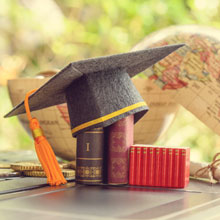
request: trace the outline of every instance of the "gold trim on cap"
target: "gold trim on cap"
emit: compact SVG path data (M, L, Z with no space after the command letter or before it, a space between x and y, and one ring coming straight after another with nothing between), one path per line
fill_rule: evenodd
M82 124L76 127L71 130L72 132L73 133L74 133L87 127L103 122L108 120L112 118L122 114L139 107L146 106L147 106L145 102L141 102L134 104L121 109L104 116L90 121Z

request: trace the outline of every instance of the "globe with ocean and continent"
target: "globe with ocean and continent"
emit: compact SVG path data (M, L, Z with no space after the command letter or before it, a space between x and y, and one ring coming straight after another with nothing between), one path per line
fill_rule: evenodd
M174 52L145 71L146 76L159 88L165 93L163 94L169 93L169 98L177 104L181 105L192 113L201 121L210 128L217 134L220 135L220 55L220 30L215 28L199 26L200 25L183 25L181 26L172 26L156 32L148 36L133 48L133 50L137 50L164 45L179 43L185 43L185 46Z

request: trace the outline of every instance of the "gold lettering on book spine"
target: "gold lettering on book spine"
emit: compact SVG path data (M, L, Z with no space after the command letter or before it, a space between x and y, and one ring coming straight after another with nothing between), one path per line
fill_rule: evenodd
M90 143L86 143L86 151L89 152L90 150Z

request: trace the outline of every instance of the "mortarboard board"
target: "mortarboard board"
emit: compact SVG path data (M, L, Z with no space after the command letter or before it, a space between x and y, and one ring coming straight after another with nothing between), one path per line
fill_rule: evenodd
M180 47L184 44L179 44L177 45L172 45L132 52L96 58L88 59L71 63L59 72L33 94L30 96L29 100L30 110L32 111L67 102L71 124L71 127L73 136L77 136L80 132L97 127L105 127L128 115L134 114L135 123L145 114L148 109L146 104L134 86L130 79L130 78L143 71ZM5 117L21 114L25 112L24 102L22 102L6 115Z

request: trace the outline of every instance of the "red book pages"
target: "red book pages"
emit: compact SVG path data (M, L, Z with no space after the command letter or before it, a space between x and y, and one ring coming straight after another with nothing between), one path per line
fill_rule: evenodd
M187 186L189 182L189 173L190 157L190 150L189 148L187 149L181 149L180 152L180 170L179 183L179 187L183 188Z
M173 161L173 149L167 148L167 170L166 183L166 187L172 187L172 175L173 169L172 171Z
M160 186L165 187L166 185L167 168L167 152L166 148L162 148L162 152L161 163L161 181Z
M136 161L135 152L135 148L133 147L130 148L129 161L129 183L130 185L134 185L135 183L135 179L134 174L135 176L135 169L134 171L135 167L135 159Z
M179 177L180 163L179 165L180 161L179 159L180 155L179 157L180 150L178 149L173 149L173 170L172 174L173 172L172 187L178 187L179 185Z
M113 124L108 127L108 183L111 184L127 184L128 182L128 171L129 167L128 162L128 153L129 147L133 145L133 141L134 121L134 117L133 115L129 115Z
M152 147L150 147L148 153L148 171L147 182L149 186L153 186L154 184L154 148Z
M147 147L143 147L142 150L142 168L141 181L141 185L145 186L146 184L147 186L147 163L148 159L147 156L147 152L148 148Z
M135 175L136 173L135 178L135 185L140 185L141 183L141 147L137 147L135 152L136 158L136 166Z

